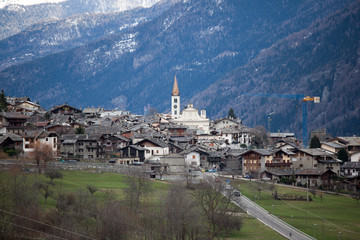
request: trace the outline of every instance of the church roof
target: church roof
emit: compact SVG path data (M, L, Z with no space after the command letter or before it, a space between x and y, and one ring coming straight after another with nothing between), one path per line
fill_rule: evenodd
M176 76L175 74L173 89L172 92L172 96L179 96L180 95L178 86Z

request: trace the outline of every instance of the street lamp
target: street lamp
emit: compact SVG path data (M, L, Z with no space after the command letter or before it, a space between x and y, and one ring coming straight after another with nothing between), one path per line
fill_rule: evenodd
M316 240L316 224L314 224L314 237Z
M341 232L338 232L338 240L340 240Z

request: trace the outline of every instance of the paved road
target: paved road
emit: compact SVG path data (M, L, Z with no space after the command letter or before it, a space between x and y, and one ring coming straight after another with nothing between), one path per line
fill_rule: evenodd
M289 239L300 240L309 240L314 238L304 233L290 225L273 215L267 211L245 196L242 195L239 197L232 196L232 201L244 210L250 215L256 218L263 223L271 228L276 231L283 236ZM214 175L216 174L209 175L209 177L218 177ZM226 192L223 192L224 196L226 196ZM208 177L204 177L205 181ZM233 191L234 189L229 190Z

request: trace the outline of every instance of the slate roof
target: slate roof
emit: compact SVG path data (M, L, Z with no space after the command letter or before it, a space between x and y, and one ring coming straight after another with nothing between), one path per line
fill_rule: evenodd
M9 138L10 139L15 142L19 142L21 141L22 143L22 137L16 134L9 132L8 133L4 134L6 135L0 136L0 144L2 144L5 140Z
M346 141L348 146L360 146L360 137L337 137L337 139L340 139Z
M356 169L360 170L360 162L345 162L341 167L341 169Z
M100 139L103 134L66 134L62 136L60 140L63 141L67 140L88 141L96 141Z
M298 150L308 154L312 156L325 156L332 157L333 155L334 154L325 151L325 150L318 148L312 148L308 149L300 149Z
M0 112L0 115L8 119L25 119L29 118L29 117L20 113L16 112Z
M336 149L341 149L345 147L345 146L339 143L335 142L322 142L322 144L329 146Z
M244 155L250 152L254 152L264 156L268 156L274 154L275 152L274 150L268 149L253 149L245 151L242 155Z
M154 144L164 148L164 147L168 147L167 143L160 141L156 139L150 138L146 138L136 143L138 144L139 146L141 142L149 141L150 142Z

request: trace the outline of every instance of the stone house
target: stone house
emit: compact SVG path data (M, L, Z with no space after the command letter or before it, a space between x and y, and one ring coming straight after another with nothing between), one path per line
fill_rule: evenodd
M104 138L102 134L69 134L61 136L61 145L60 150L62 157L67 158L92 159L100 159L104 157L104 149L103 144Z
M14 133L19 135L24 134L27 127L26 125L28 117L22 114L15 112L0 112L0 134L4 134L8 132Z
M293 168L296 169L317 169L322 171L327 170L331 170L338 175L340 174L340 165L342 161L335 158L333 154L319 148L315 149L298 149L295 154L296 160L293 160Z

